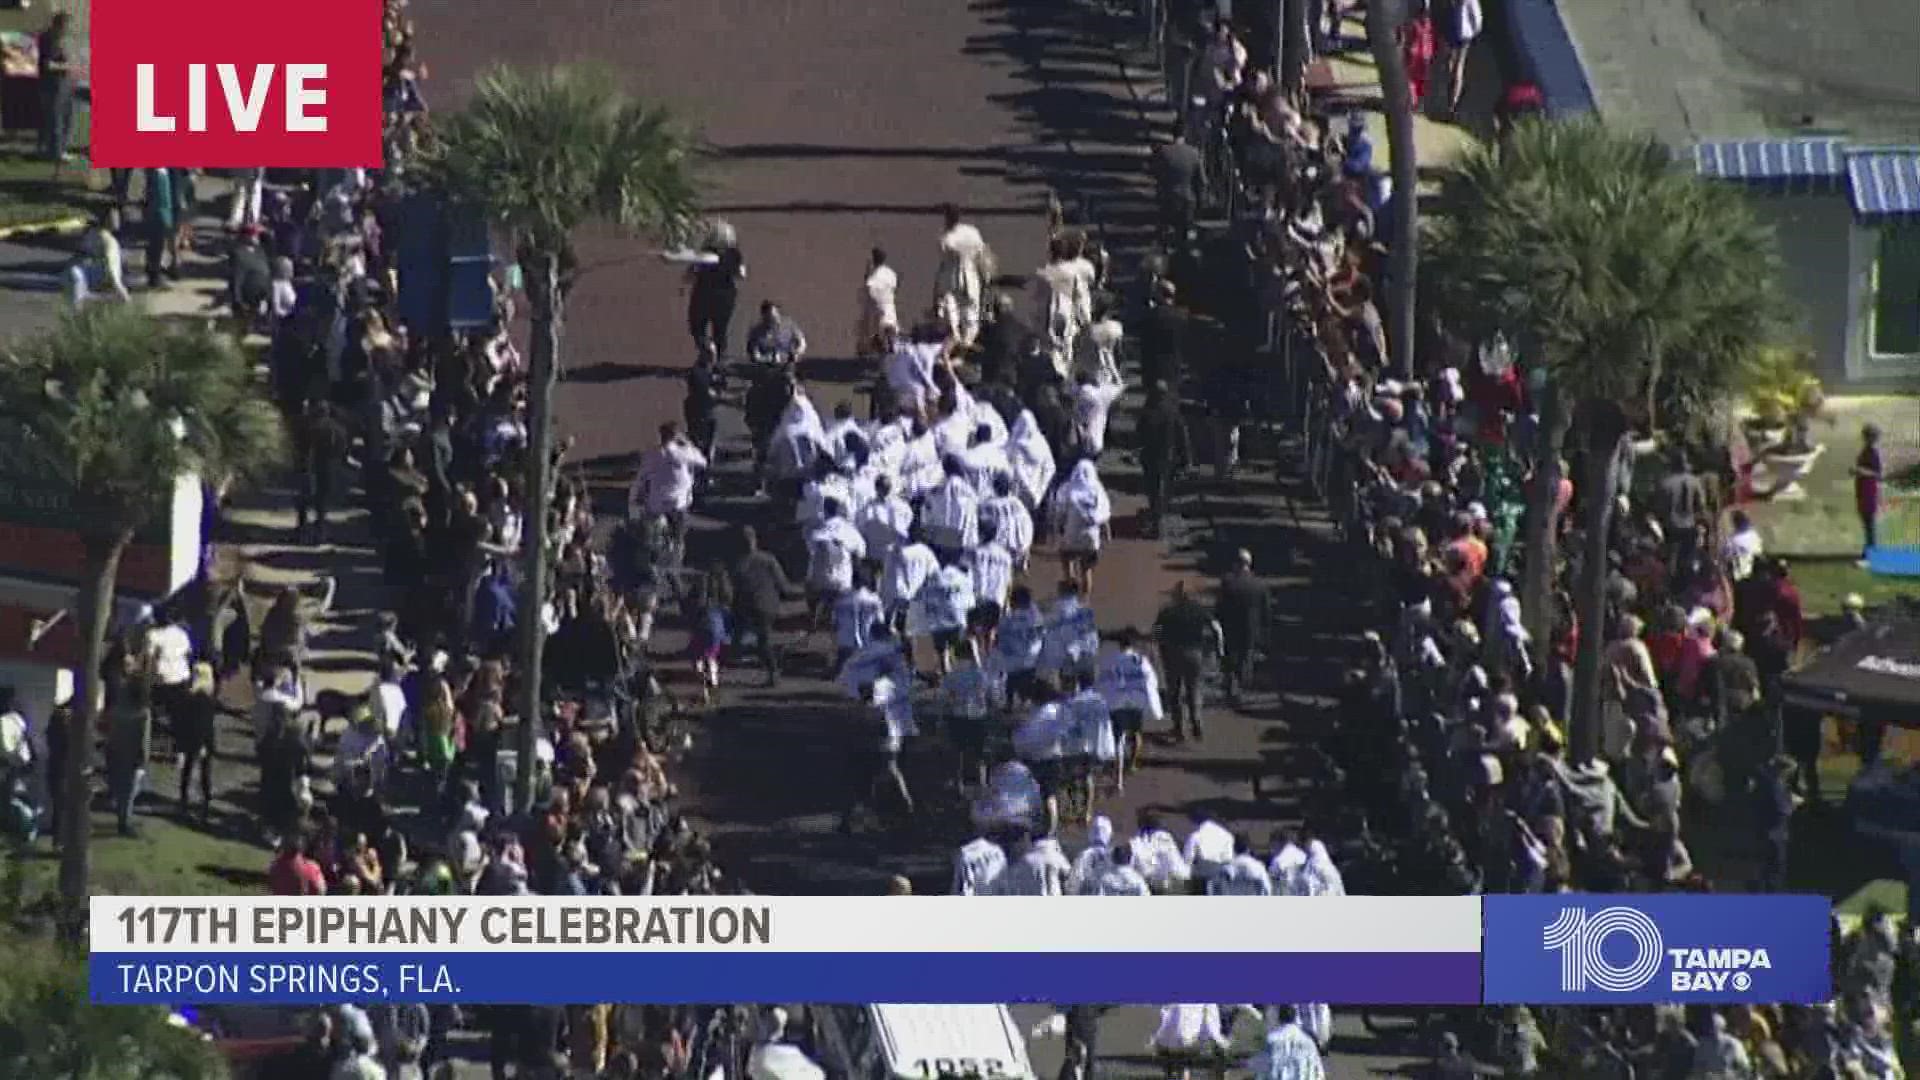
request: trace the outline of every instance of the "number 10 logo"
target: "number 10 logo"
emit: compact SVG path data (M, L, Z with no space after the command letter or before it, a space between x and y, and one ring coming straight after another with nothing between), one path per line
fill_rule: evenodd
M1545 950L1560 953L1562 993L1584 993L1590 988L1613 993L1632 993L1652 983L1660 968L1665 947L1658 926L1642 910L1616 905L1590 914L1583 908L1564 908L1556 921L1546 927L1542 938ZM1629 936L1635 952L1627 965L1615 965L1602 954L1605 941L1616 934Z

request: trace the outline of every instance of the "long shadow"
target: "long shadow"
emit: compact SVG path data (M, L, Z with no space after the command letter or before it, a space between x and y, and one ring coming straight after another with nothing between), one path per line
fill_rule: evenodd
M1007 55L1020 65L1019 77L1035 85L1034 89L995 98L1048 143L1065 149L1051 153L1052 160L1034 162L1042 179L1059 194L1073 216L1094 228L1112 252L1114 246L1105 231L1112 203L1121 201L1125 193L1142 190L1145 169L1139 157L1106 149L1145 147L1152 128L1152 114L1130 86L1118 42L1129 41L1131 29L1123 18L1082 5L1044 3L1031 0L977 0L972 6L996 29L973 37L963 46L963 53Z
M713 156L736 160L819 160L845 158L888 160L945 160L962 161L1001 157L1013 152L1015 148L1004 146L967 147L943 147L850 146L800 143L764 143L709 147Z
M678 366L653 364L629 364L606 361L565 370L563 377L563 382L587 385L608 384L638 379L654 378L684 380L687 374L687 368Z
M713 214L850 214L927 216L941 213L942 204L900 203L856 203L825 200L810 200L778 203L732 203L707 207L706 212ZM968 206L969 218L1030 217L1038 208L1032 205L1006 206Z

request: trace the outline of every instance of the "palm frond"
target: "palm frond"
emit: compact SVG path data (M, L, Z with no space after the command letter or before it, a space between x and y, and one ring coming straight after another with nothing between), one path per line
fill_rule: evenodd
M1499 329L1522 340L1533 361L1549 364L1555 380L1578 396L1638 401L1650 385L1678 380L1688 391L1720 391L1740 382L1740 365L1780 331L1779 261L1773 237L1734 189L1697 178L1651 135L1617 130L1588 120L1522 122L1502 142L1474 147L1442 172L1433 208L1426 216L1432 296L1448 319L1480 337Z
M144 523L179 476L194 474L214 484L258 475L283 459L284 427L232 340L201 325L164 322L127 305L97 305L69 315L48 332L22 340L0 359L0 437L16 460L35 462L43 476L71 492L72 504L104 532L134 529Z
M552 253L566 250L576 229L592 219L607 220L623 227L675 238L692 218L698 203L693 136L679 127L665 108L631 99L612 76L596 67L559 66L532 70L500 67L481 75L470 103L439 125L421 168L429 182L459 201L480 207L518 242Z

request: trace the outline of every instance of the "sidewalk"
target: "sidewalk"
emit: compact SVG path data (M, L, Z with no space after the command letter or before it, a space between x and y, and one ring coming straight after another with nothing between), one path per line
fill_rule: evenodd
M330 519L328 545L297 543L290 473L239 493L214 537L216 573L241 579L255 628L277 590L288 585L318 596L329 576L337 582L332 608L317 623L309 677L309 701L328 691L349 696L364 694L374 680L372 640L382 584L363 512L348 486ZM219 723L212 813L206 821L177 814L177 770L170 762L152 767L140 818L141 838L120 839L102 817L96 822L94 889L103 894L191 895L256 891L264 887L264 871L271 857L258 826L258 775L247 714L252 701L244 676L222 688L226 711ZM155 291L145 290L139 249L129 241L127 273L134 301L158 317L222 320L226 314L224 213L229 187L222 178L201 178L196 251L180 259L181 278ZM8 336L22 336L50 327L64 308L62 276L77 246L77 239L35 238L31 243L0 243L0 315ZM265 340L254 336L247 343L256 350ZM38 863L51 875L52 860Z

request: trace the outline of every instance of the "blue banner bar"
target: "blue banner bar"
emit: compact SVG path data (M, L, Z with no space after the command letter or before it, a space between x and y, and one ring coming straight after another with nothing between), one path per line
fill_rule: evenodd
M1016 1002L1150 1004L1182 1001L1475 1004L1481 999L1480 955L1473 953L1128 954L1014 953L690 953L442 952L438 953L97 953L90 956L90 997L98 1004L325 1004L345 1001L498 1004L678 1003L690 1001L955 1004Z
M1832 999L1829 932L1831 905L1826 897L1777 895L1633 895L1568 894L1533 896L1488 896L1483 899L1485 998L1488 1003L1562 1004L1701 1003L1819 1003Z

